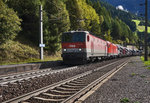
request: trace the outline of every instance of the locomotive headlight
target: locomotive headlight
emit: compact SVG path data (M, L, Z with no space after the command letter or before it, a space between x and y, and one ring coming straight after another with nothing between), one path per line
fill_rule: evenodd
M63 49L63 51L68 51L65 49Z
M79 50L80 51L82 51L81 47Z

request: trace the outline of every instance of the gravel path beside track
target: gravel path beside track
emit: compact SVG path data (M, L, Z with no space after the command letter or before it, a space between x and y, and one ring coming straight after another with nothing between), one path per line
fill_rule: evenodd
M126 66L112 77L112 78L102 85L97 91L97 92L92 95L85 100L84 103L150 103L150 69L146 69L146 68L143 63L140 59L140 57L135 57L131 59L127 66Z

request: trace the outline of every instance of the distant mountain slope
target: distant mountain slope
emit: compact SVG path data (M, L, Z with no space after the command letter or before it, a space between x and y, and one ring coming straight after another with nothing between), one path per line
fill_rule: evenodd
M112 17L115 18L119 18L120 19L128 25L132 31L136 31L136 26L135 22L132 21L132 19L142 19L130 12L128 12L124 10L118 10L111 4L107 2L101 0L97 0L99 1L100 1L101 6L103 6L110 12ZM96 2L98 1L96 0L91 0L89 1Z
M116 6L121 5L125 8L123 9L126 9L131 12L139 15L140 14L144 14L145 10L143 9L146 7L138 5L140 4L144 4L145 0L102 0L100 1L105 1L111 4L116 7ZM149 15L150 13L150 5L148 5L149 14L148 12ZM150 0L148 0L148 4L150 4ZM150 19L150 14L149 17Z
M101 5L105 7L108 11L110 11L111 14L113 18L117 17L123 21L129 26L132 31L135 31L136 30L136 26L134 22L132 21L133 17L134 19L138 19L139 18L135 15L129 12L121 11L123 10L118 10L113 6L110 4L105 2L101 2Z

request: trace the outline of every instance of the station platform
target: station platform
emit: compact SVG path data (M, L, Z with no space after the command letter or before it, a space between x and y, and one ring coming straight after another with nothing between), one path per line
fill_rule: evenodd
M40 64L18 64L16 65L8 65L0 66L0 75L6 75L20 72L24 72L34 70L38 70L40 68Z
M30 63L23 64L9 65L4 65L0 66L0 76L5 75L10 75L15 73L33 71L41 69L49 68L61 65L62 63L62 61L42 61L44 62Z

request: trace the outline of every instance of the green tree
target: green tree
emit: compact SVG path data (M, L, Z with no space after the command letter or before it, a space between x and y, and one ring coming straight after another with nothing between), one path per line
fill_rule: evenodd
M65 3L67 4L67 9L69 12L71 24L71 29L73 30L82 29L86 30L91 31L93 25L91 24L96 24L96 25L100 24L101 21L100 21L99 17L94 8L90 5L86 3L88 1L84 0L69 0ZM98 31L100 31L99 29Z
M14 10L7 7L8 6L4 4L2 0L0 0L0 44L7 42L8 40L12 40L16 37L18 32L21 30L20 25L21 19L18 18L20 17L18 17L16 12L14 12Z
M78 4L78 1L76 0L68 0L66 3L67 9L69 13L69 16L71 24L71 30L76 30L83 27L84 23L83 19L84 19L82 15L82 11Z
M92 6L93 4L94 3L90 0L86 0L86 3Z
M121 39L122 30L120 25L118 21L120 20L117 18L115 19L114 20L112 24L112 29L111 36L112 36L114 40L118 40Z
M102 24L102 32L104 33L112 28L112 19L110 18L112 18L110 14L106 9L105 7L102 7L102 13L100 14L102 14L104 18L104 22Z
M101 22L100 23L101 28L101 32L103 35L104 37L104 34L106 38L106 35L105 34L111 31L111 16L109 12L107 11L105 7L102 7L99 1L95 1L93 4L93 8L97 11L96 12L99 16Z
M109 31L105 32L104 39L105 37L105 40L112 42L113 41L111 36L110 33L112 31L108 30Z
M96 21L92 20L94 21L91 21L91 30L90 31L96 35L96 36L101 37L101 28L100 23L99 25Z
M10 8L13 8L18 14L18 15L22 20L22 25L21 23L22 30L19 34L18 37L20 37L20 36L27 39L31 41L35 44L38 45L39 41L39 6L41 3L41 1L39 0L7 0L6 2Z
M45 7L46 13L48 18L46 23L45 24L44 36L44 40L46 45L46 49L50 51L50 53L54 53L60 49L61 34L64 32L68 31L70 28L70 23L68 11L66 9L66 5L61 1L52 0L50 1L46 1L46 3Z

